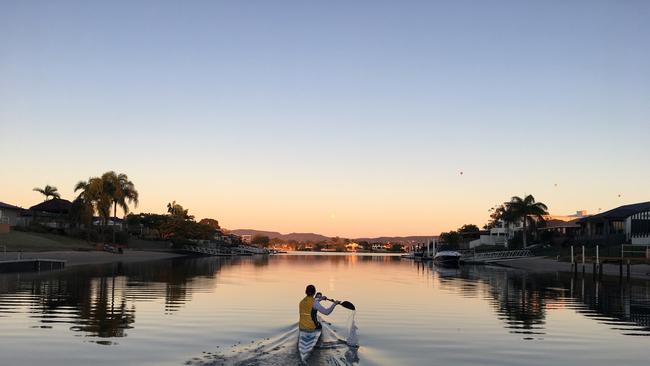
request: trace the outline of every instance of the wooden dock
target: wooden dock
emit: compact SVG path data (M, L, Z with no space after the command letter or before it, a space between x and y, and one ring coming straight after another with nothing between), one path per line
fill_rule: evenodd
M13 260L0 260L0 273L19 272L35 272L55 270L64 269L66 261L62 260L48 259L17 259Z

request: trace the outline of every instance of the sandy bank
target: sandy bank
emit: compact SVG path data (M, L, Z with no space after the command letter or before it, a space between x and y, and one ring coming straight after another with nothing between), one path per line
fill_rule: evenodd
M184 255L168 252L143 251L135 250L130 250L126 249L123 254L117 254L101 251L59 251L37 252L22 252L22 259L29 259L33 258L66 260L66 266L84 265L91 264L101 264L117 262L129 263L136 262L165 259L182 256ZM5 259L17 259L19 252L7 252L6 257L0 251L0 260Z
M567 262L560 262L553 259L537 257L527 258L516 259L498 262L498 265L540 273L545 272L571 272L571 264ZM630 277L634 278L650 280L650 265L644 264L631 265ZM603 265L603 275L619 276L620 272L618 264L612 264L608 263ZM592 275L593 267L592 263L585 263L585 273ZM578 273L582 274L582 267L579 262L578 269ZM627 276L627 269L625 265L623 268L623 275Z

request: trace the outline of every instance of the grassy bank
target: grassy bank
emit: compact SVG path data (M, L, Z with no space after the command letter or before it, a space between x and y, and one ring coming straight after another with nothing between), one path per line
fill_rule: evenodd
M6 246L7 251L46 251L69 250L94 250L95 244L87 241L66 236L53 234L12 231L8 233L0 234L0 250L4 250L3 246Z

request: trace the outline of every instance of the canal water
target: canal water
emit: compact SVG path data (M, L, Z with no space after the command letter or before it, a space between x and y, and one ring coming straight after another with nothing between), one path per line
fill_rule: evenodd
M650 283L607 278L596 282L592 276L573 278L569 273L532 274L500 267L466 266L458 270L442 269L388 255L285 255L267 257L178 259L130 264L74 267L61 271L37 274L6 274L0 276L0 365L211 365L234 364L259 365L289 365L297 363L295 343L298 303L303 296L305 284L312 283L326 295L356 304L356 314L340 307L324 320L326 345L316 350L308 362L315 365L647 365L650 346ZM360 347L350 347L344 343L354 316Z

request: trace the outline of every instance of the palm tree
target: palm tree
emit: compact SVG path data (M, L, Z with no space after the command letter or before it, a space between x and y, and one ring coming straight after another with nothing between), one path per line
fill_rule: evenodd
M122 173L118 174L112 171L110 171L103 174L101 178L112 200L114 217L116 217L117 206L120 206L124 212L125 216L129 211L129 204L133 203L136 208L139 201L139 195L137 190L136 190L133 182L129 180L127 175Z
M523 198L516 196L512 197L510 202L506 203L506 211L508 214L509 218L522 220L523 224L523 247L527 248L527 240L526 236L527 232L527 224L537 221L544 221L543 215L548 215L548 207L544 204L540 202L536 202L535 199L532 195L528 195Z
M97 212L102 219L103 223L103 226L106 226L110 213L110 209L112 204L112 198L110 194L110 190L102 179L98 177L92 177L87 181L80 181L75 185L74 192L80 191L80 192L77 198L86 205L92 208L92 211Z
M129 213L129 204L133 203L137 208L139 195L133 182L129 180L127 175L122 173L118 174L112 171L110 171L103 174L101 178L108 194L111 198L113 207L113 217L116 218L116 213L118 205L121 207L125 215ZM115 230L113 230L113 244L115 244L116 238Z
M188 214L188 210L183 208L183 206L177 203L175 202L177 201L173 201L167 204L167 211L172 217L177 218L184 220L193 220L194 216Z
M57 187L48 185L47 185L43 188L33 188L33 191L39 192L45 196L45 201L47 201L50 197L58 199L60 198Z
M97 212L102 219L104 229L108 224L109 216L113 207L113 216L116 217L117 206L120 206L126 215L129 210L129 204L133 203L137 207L139 195L133 183L128 178L127 174L116 174L113 170L105 173L100 177L92 177L87 181L79 181L75 187L75 191L81 191L78 198L93 206L93 210ZM115 244L115 230L113 230L113 241Z

